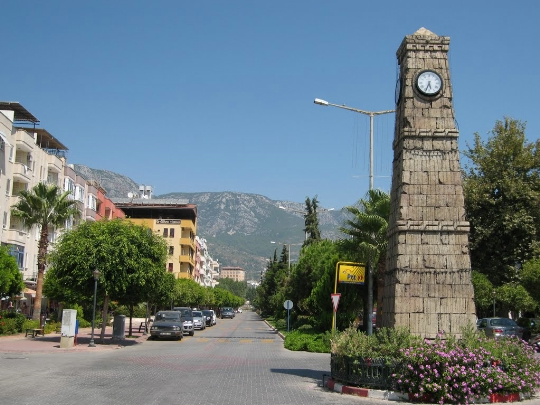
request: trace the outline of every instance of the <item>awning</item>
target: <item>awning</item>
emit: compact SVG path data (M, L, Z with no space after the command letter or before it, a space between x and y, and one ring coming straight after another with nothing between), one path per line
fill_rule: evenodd
M27 294L31 295L32 298L35 298L36 291L28 288L25 288L23 291L24 294Z
M6 145L11 146L11 145L8 141L6 136L5 136L3 132L0 131L0 137Z

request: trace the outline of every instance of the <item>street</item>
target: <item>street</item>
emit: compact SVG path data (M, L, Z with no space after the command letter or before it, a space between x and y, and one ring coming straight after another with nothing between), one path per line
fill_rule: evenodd
M236 315L234 319L218 319L217 325L196 332L194 337L185 336L181 341L148 340L136 345L114 350L92 350L48 353L0 353L0 404L10 404L71 405L80 402L94 404L121 404L134 403L157 404L269 404L290 405L381 403L389 402L340 394L321 388L322 375L330 372L330 354L294 352L284 349L282 339L254 312L245 312Z

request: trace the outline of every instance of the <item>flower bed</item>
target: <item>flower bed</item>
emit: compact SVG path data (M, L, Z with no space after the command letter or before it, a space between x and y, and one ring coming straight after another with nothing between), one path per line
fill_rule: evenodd
M400 347L391 361L387 352L384 359L372 359L368 357L350 357L343 354L344 350L363 346L356 343L345 343L336 339L331 359L332 378L341 382L368 388L379 388L396 391L409 396L412 402L447 403L494 402L511 402L519 399L520 395L531 396L540 386L540 361L535 355L534 349L518 338L498 339L486 339L471 328L459 341L451 336L441 335L433 341L416 341L408 347ZM368 337L372 345L371 351L377 351L372 337ZM360 335L353 339L363 339ZM349 332L348 338L354 336Z

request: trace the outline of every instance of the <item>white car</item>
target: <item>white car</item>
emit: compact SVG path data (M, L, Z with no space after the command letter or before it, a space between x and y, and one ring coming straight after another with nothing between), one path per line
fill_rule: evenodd
M202 310L202 312L206 322L206 326L212 326L216 324L217 322L217 318L215 312L212 310Z

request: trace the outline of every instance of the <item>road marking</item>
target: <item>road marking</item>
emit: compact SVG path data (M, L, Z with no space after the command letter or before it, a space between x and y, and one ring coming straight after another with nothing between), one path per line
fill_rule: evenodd
M252 340L250 339L242 339L241 338L240 343L252 343Z

